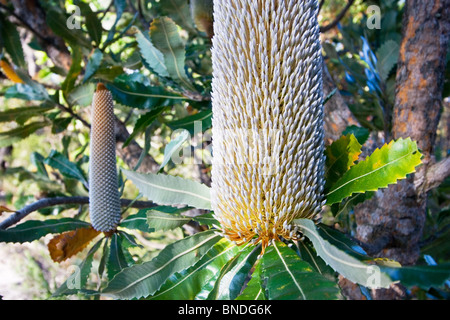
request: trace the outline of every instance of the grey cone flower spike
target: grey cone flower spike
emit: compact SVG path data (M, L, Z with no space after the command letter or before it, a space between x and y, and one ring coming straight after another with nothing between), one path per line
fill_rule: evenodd
M111 93L106 88L103 84L99 83L93 97L92 106L92 112L90 146L89 179L89 203L90 217L93 228L98 231L107 232L115 230L120 220L121 216L120 198L118 188L118 182L116 164L114 105Z
M284 239L297 239L297 230L290 224L295 218L314 218L323 206L324 162L323 98L321 66L322 60L317 17L318 5L317 0L214 0L214 32L212 53L213 69L212 94L213 118L212 141L213 149L211 201L215 216L221 224L222 234L239 245L251 241L255 244L261 242L264 250L271 240Z

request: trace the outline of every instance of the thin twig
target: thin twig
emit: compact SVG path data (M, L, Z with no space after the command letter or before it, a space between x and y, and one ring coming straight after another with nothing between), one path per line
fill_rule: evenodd
M41 199L29 205L28 205L12 214L7 218L0 223L0 230L4 230L9 227L15 224L31 213L40 209L60 205L84 205L89 204L89 197L75 196L73 197L61 197L47 198ZM130 206L130 207L139 209L148 208L155 206L154 202L146 201L136 201L128 199L121 199L121 206L125 207Z
M61 104L57 103L56 106L61 110L68 113L81 122L82 122L82 124L88 128L92 127L90 125L90 124L78 115L71 109Z
M325 26L320 26L320 32L326 32L333 28L337 26L337 25L340 21L345 15L348 10L351 6L353 4L354 0L349 0L347 4L343 9L336 17L334 21L333 21L329 24Z

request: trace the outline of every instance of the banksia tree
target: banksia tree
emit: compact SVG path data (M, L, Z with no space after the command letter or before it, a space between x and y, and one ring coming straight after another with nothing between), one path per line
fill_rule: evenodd
M90 147L89 184L89 206L91 222L94 228L99 231L107 232L115 229L121 217L116 164L115 141L115 133L114 108L112 96L103 84L98 84L97 89L93 96Z
M247 242L262 243L263 251L272 239L297 239L297 231L290 223L296 218L314 218L320 210L323 203L324 173L324 142L321 61L321 49L317 16L317 1L312 0L250 1L225 0L214 2L214 34L212 51L213 71L212 94L213 116L213 151L211 199L212 208L225 236L239 245Z

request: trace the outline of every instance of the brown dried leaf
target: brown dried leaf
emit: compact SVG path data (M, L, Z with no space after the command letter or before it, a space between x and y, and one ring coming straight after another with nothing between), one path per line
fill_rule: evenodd
M71 231L68 231L55 236L48 244L48 247L52 260L59 263L71 257L84 249L100 232L91 227L86 228L82 228Z
M3 212L15 212L15 210L12 210L4 206L0 206L0 216L1 216Z

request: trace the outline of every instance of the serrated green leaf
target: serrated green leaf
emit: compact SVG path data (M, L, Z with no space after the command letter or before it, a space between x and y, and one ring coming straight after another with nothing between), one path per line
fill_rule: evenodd
M80 181L88 189L88 182L82 170L78 166L78 165L72 162L65 156L61 153L55 150L52 150L49 156L45 159L44 163L58 170L60 173L66 177L75 179Z
M24 86L26 91L32 92L32 95L34 99L27 99L24 97L20 97L21 99L30 100L46 100L45 104L47 107L49 103L52 107L54 104L53 100L51 100L45 87L41 84L31 79L27 72L21 69L16 69L15 71L18 76L23 80L25 84L17 84L16 87L20 92L20 86ZM28 86L30 88L26 88Z
M183 144L187 141L189 141L191 136L187 130L179 130L181 131L176 138L172 139L166 146L164 150L164 157L159 169L159 171L163 170L164 167L168 164L170 160L175 160L174 163L177 164L181 163L181 159L179 157L179 152L181 149Z
M73 230L80 228L85 228L90 226L90 224L86 222L71 218L61 218L59 219L51 219L42 221L32 220L24 222L14 227L4 230L0 230L0 242L17 242L21 243L34 241L50 233L60 233Z
M33 87L28 85L29 84L22 84L18 83L8 88L5 93L5 97L9 99L10 98L23 99L21 100L33 101L31 100L41 101L46 99L46 95L42 94L42 92L37 92Z
M282 242L277 241L267 249L262 258L262 276L265 280L266 294L269 300L334 300L340 297L339 289L336 283L329 280L313 270L309 264L301 260L297 254L290 248Z
M91 77L95 74L98 69L99 68L103 58L103 52L97 48L92 52L92 53L89 58L87 63L83 80L83 82L85 82Z
M118 273L131 265L130 260L133 261L129 253L123 244L124 238L121 233L115 233L111 236L110 243L109 256L107 262L107 273L110 280Z
M393 281L400 281L401 284L407 287L417 286L423 289L427 290L433 287L442 287L447 280L450 280L450 263L442 263L444 264L421 266L407 266L399 268L380 266L382 271L390 276Z
M35 122L24 126L20 126L16 128L9 131L4 132L0 132L0 147L3 147L11 145L14 143L26 138L27 137L38 130L47 126L51 123L48 122Z
M210 109L176 120L172 121L166 123L172 130L183 129L187 130L192 136L200 131L203 132L208 129L212 127L212 110Z
M125 147L139 134L143 133L157 118L164 110L165 109L164 105L159 107L153 107L152 110L140 116L138 120L136 122L133 131L125 142L124 141L123 147Z
M161 287L170 276L174 274L190 267L201 259L221 237L215 234L214 231L204 231L178 241L165 247L154 260L126 268L117 274L109 283L107 287L103 290L103 294L116 298L127 299L146 297L154 293L161 288Z
M130 179L137 187L142 194L150 200L161 205L176 205L183 204L194 208L211 210L210 193L210 189L205 185L192 180L161 174L146 174L125 170L123 170L128 179Z
M242 294L237 297L236 300L266 300L265 294L265 290L262 285L261 278L261 269L262 263L260 259L256 264L250 280L247 285Z
M90 105L92 101L93 95L95 91L96 87L94 83L87 83L76 87L70 92L67 98L68 98L68 103L71 105L78 105L82 107L85 107Z
M416 143L409 138L405 139L400 138L396 141L392 141L388 144L386 144L380 149L376 149L369 157L350 168L331 188L326 196L328 205L339 202L354 193L363 193L367 191L375 191L380 188L384 188L391 184L395 184L397 180L406 178L406 175L415 172L415 167L421 163L421 153L418 151Z
M213 290L209 293L208 299L213 300L234 300L241 292L249 273L261 252L261 246L249 246L242 249L236 256L229 260L221 270L218 278L215 282Z
M214 217L212 212L208 212L210 213L207 213L193 217L193 220L197 222L201 225L206 225L210 227L213 227L213 225L219 225L220 223Z
M111 92L115 100L124 105L131 107L142 109L150 109L159 106L166 106L174 104L177 101L185 100L185 98L178 95L167 92L164 88L160 87L148 86L138 82L128 81L130 82L116 82L113 84L108 84L107 87Z
M179 273L177 273L170 277L157 293L156 293L149 299L163 300L167 300L171 299L176 300L188 300L199 299L198 295L201 291L204 285L217 277L222 267L239 251L238 247L226 239L223 238L218 242L193 266ZM203 293L207 295L208 291Z
M37 173L48 178L48 174L46 169L44 163L45 158L40 153L36 152L32 152L30 156L30 160L33 165L36 166L37 170Z
M145 232L153 232L154 230L149 227L147 223L147 210L149 209L143 209L138 211L138 213L130 215L124 219L120 221L120 227L133 230L135 229L138 230Z
M136 38L142 57L147 64L151 69L154 72L158 75L162 77L169 77L169 72L168 74L167 68L164 61L164 57L163 53L156 48L153 44L149 37L144 34L139 30L135 29L136 34Z
M331 280L334 278L335 271L328 265L326 263L322 258L318 256L311 242L306 239L305 240L297 242L297 247L299 251L299 255L302 260L306 262L317 272Z
M147 211L147 224L152 228L156 230L160 230L164 231L168 230L172 230L178 227L180 227L192 220L192 217L183 216L178 213L188 210L190 208L183 208L179 209L174 207L170 207L158 206Z
M181 86L191 91L196 91L188 77L185 71L185 46L178 32L177 25L168 17L161 17L153 20L150 29L150 36L153 44L163 54L165 66L170 77Z
M377 70L379 74L382 81L386 81L388 77L390 72L397 62L399 54L400 47L398 43L392 40L388 40L382 44L378 49L376 53L377 59Z
M377 266L367 264L366 261L373 261L373 259L367 256L363 250L358 245L354 244L342 234L325 227L317 227L312 220L306 219L295 219L294 224L298 226L300 231L312 242L317 253L322 259L336 271L349 280L355 283L371 288L387 288L393 281L385 274L379 271Z
M22 107L18 108L10 109L0 112L0 122L5 122L14 121L18 118L21 117L23 122L24 121L35 116L41 115L46 112L54 108L50 107L46 107L40 106L36 107L32 106L34 107Z
M368 138L370 133L368 129L363 127L359 127L354 125L353 125L346 127L346 129L342 132L342 136L343 135L353 134L361 145L362 145L366 142Z
M325 177L326 181L325 188L326 191L346 172L351 168L361 153L361 146L353 134L348 134L335 141L330 145L326 147L325 153L326 159L326 164Z
M162 15L170 17L174 21L180 26L184 29L192 33L195 33L194 23L193 22L189 6L188 1L184 0L168 0L164 1L160 1L160 5L159 9Z

